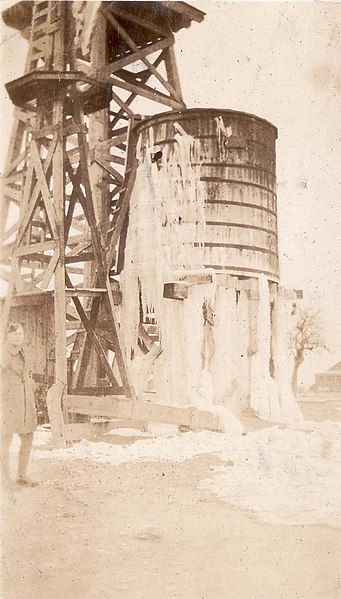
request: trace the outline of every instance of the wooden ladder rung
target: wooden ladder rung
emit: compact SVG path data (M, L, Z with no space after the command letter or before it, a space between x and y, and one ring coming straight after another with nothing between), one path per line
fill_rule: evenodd
M45 23L35 27L33 31L33 36L32 38L34 43L41 40L43 37L47 37L49 36L60 27L59 23L57 22L52 24ZM39 34L38 38L36 40L34 36L37 34Z
M46 7L39 10L39 6L36 5L36 9L33 15L32 22L37 19L42 17L42 16L46 15L51 11L51 7L49 6Z

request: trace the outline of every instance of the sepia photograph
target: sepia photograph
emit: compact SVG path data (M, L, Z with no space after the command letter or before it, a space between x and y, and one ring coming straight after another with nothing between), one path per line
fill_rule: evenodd
M163 0L0 0L1 148L0 340L1 536L0 599L341 599L341 1Z

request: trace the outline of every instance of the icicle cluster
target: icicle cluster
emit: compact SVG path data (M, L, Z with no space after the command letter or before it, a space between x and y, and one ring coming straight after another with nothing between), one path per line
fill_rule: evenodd
M200 160L199 141L187 134L179 123L174 123L175 133L172 143L167 143L161 148L155 144L153 128L149 128L147 142L143 148L140 139L137 148L138 165L134 188L130 202L129 224L125 252L125 265L121 278L123 301L121 319L124 324L126 350L129 360L133 355L138 365L138 331L140 322L152 315L159 329L162 351L153 369L153 383L159 402L169 405L190 405L210 409L215 406L224 422L232 422L231 410L237 415L250 408L261 418L278 421L297 420L300 414L290 388L286 332L290 324L291 302L282 291L277 291L275 299L270 297L269 282L265 275L260 275L258 281L258 295L253 298L246 289L217 284L215 272L204 268L205 218L205 189L200 178ZM181 279L181 273L194 273L211 272L211 282L190 285L188 298L182 301L163 298L164 283ZM232 134L232 130L217 119L217 140L222 152ZM270 361L274 366L270 374ZM275 302L271 313L271 301Z

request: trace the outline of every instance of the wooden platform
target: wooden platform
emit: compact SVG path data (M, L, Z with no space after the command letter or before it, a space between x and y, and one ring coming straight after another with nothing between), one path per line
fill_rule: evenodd
M6 88L11 100L16 106L23 107L26 103L38 98L43 101L53 101L60 89L65 88L73 84L78 83L86 84L87 88L80 94L84 111L87 114L106 108L111 98L111 87L107 84L90 77L79 71L73 72L35 71L26 74L21 77L6 84Z

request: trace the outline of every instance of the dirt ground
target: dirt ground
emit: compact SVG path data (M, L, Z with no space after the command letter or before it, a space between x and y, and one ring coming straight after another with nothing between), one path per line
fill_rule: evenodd
M326 526L279 526L260 523L252 513L238 509L197 488L198 482L210 475L210 467L221 463L216 456L205 455L185 462L159 462L110 465L88 461L34 460L31 467L31 476L40 481L39 487L16 491L6 504L3 515L4 519L2 563L2 599L317 599L341 599L340 565L341 561L341 535L339 530Z

